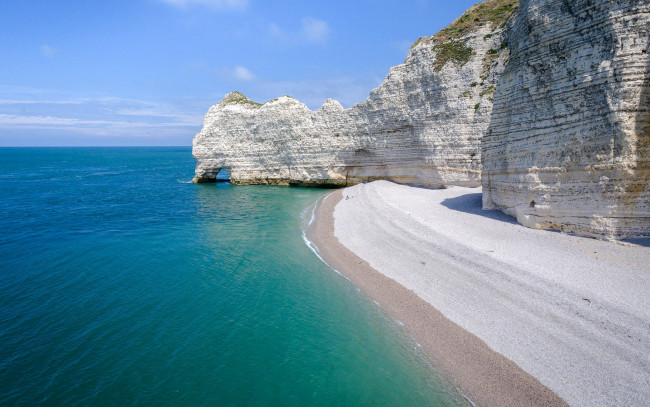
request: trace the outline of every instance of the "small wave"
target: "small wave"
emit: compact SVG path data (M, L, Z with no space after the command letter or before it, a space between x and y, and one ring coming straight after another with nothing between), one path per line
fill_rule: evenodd
M306 230L302 230L302 236L303 240L307 246L321 261L329 266L329 265L322 257L319 252L318 248L307 238L306 234ZM340 274L337 270L332 269L335 271Z
M128 174L132 174L140 171L137 169L130 169L120 168L115 170L105 169L97 169L96 171L83 174L83 175L88 177L103 176L120 176Z
M303 240L308 248L325 264L332 270L347 280L350 281L347 277L326 262L321 255L316 245L312 241L307 238L307 231L312 224L315 219L315 211L318 206L318 203L322 201L321 199L312 205L311 209L311 214L310 219L307 224L302 230L302 236ZM308 206L307 210L310 208ZM305 212L303 212L304 217Z
M188 181L177 179L176 182L184 184L190 184L192 183L191 179L190 181Z

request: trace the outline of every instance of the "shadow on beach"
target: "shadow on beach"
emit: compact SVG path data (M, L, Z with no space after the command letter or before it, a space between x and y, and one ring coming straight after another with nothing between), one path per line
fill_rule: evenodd
M650 247L650 237L641 237L639 238L634 238L626 239L622 240L623 242L639 246L646 247Z
M469 193L453 198L448 198L441 202L442 205L450 209L457 211L475 215L479 215L487 218L513 224L518 224L515 218L508 215L498 210L482 210L482 193ZM638 238L623 239L622 242L644 247L650 247L650 237L642 237Z
M467 194L452 198L448 198L441 202L442 205L453 210L470 214L477 215L504 222L513 224L517 224L516 219L498 210L482 210L482 193L469 193Z

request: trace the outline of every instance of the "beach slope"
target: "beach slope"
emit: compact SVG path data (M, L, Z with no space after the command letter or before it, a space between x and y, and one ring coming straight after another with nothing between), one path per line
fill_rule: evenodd
M608 242L522 227L502 212L481 210L481 189L457 187L439 190L409 187L383 180L335 191L321 202L309 234L323 258L379 303L386 312L404 324L436 366L478 405L511 405L636 406L649 405L650 391L650 247Z

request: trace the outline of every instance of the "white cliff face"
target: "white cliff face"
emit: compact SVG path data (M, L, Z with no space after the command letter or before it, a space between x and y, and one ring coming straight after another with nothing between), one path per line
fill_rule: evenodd
M645 0L599 1L587 0L522 0L519 14L506 40L511 48L510 60L497 86L489 131L483 139L483 209L497 208L516 217L519 222L530 227L562 230L595 237L618 238L650 235L650 61L648 50L650 35L650 3Z
M342 186L379 179L386 179L401 183L435 187L451 185L480 186L480 140L489 123L494 87L507 59L508 49L502 46L503 36L502 21L479 20L471 31L453 40L456 47L449 52L433 46L444 43L449 38L423 37L412 48L403 64L393 67L382 85L372 91L368 99L346 110L337 101L327 100L320 109L312 111L295 99L285 96L259 106L235 91L208 110L202 130L193 139L193 154L197 162L195 182L211 182L220 169L225 168L229 173L231 182L241 184L270 184L314 186ZM465 52L466 61L454 54L459 51ZM515 5L508 5L507 16L512 13ZM490 0L501 5L504 0Z

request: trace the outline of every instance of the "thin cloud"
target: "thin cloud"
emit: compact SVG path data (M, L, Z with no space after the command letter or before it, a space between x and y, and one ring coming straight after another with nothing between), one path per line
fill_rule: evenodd
M142 138L145 134L157 138L163 137L179 141L175 143L185 144L200 127L205 111L204 107L183 106L114 97L90 98L65 98L64 94L60 100L47 99L37 100L31 90L23 93L24 99L18 97L14 100L5 99L0 101L0 128L3 134L28 134L38 139L35 144L45 144L49 134L59 133L66 136L72 133L79 134L89 138L83 143L88 144L95 144L94 137L129 138ZM10 140L0 135L0 145L18 145L15 139Z
M195 125L202 121L202 116L194 114L183 114L169 111L165 109L160 110L155 108L123 108L115 111L115 115L140 117L161 118L165 118L168 120L176 120L179 124Z
M328 37L329 33L329 27L327 22L310 17L306 17L302 19L302 33L307 41L313 43L325 43Z
M282 37L285 35L281 28L275 23L270 23L269 26L269 33L271 36L278 37Z
M182 122L189 124L201 123L201 115L193 112L183 112L176 106L167 104L117 97L102 97L98 98L77 98L53 100L49 99L0 99L0 114L4 116L5 125L9 116L20 117L29 116L29 114L16 113L24 110L22 106L28 106L31 111L40 113L32 116L41 118L46 117L57 117L68 116L70 112L76 115L95 115L100 114L104 116L137 116L153 118L164 118L169 121ZM66 105L75 105L75 107L66 109Z
M268 26L268 33L273 38L287 44L309 44L318 43L322 44L326 43L329 36L330 30L328 22L311 17L306 17L301 20L301 29L294 31L283 30L278 24L272 22Z
M248 81L246 82L252 81L256 79L256 76L248 69L242 66L237 66L233 69L232 73L234 78L241 81Z
M99 105L105 114L124 119L125 122L132 117L138 117L142 120L147 118L155 120L164 119L166 124L170 124L174 126L195 126L202 122L204 112L202 110L198 112L184 111L177 106L166 104L132 99L113 97L106 97L97 99L86 99L89 104Z
M170 5L175 6L181 8L187 8L193 6L203 6L215 9L224 10L244 10L248 5L248 0L158 0Z
M28 97L36 98L40 96L48 95L47 97L59 96L61 92L53 89L35 88L30 87L0 84L0 94L7 98L24 99Z
M46 57L53 57L58 51L57 49L48 45L42 45L40 48L41 54Z
M90 125L95 126L99 125L139 127L181 127L196 126L196 123L168 122L155 123L143 122L119 121L97 120L86 120L74 118L45 116L25 116L0 114L0 127L25 126L59 126L74 126L83 125L88 126Z
M25 100L15 99L17 100L9 99L0 99L0 105L30 105L34 104L45 105L67 105L74 104L76 105L84 103L84 101L80 99L78 100Z
M22 116L16 115L0 114L0 126L30 125L43 125L66 126L74 125L80 123L81 121L77 119L46 116ZM98 122L94 121L91 123L95 124Z
M212 100L183 99L173 103L165 103L116 97L87 97L52 90L10 86L0 84L0 93L6 93L0 101L0 145L50 145L51 137L58 137L54 143L58 145L75 144L92 145L105 143L109 139L121 144L156 143L186 145L191 141L191 137L199 130L206 110Z

